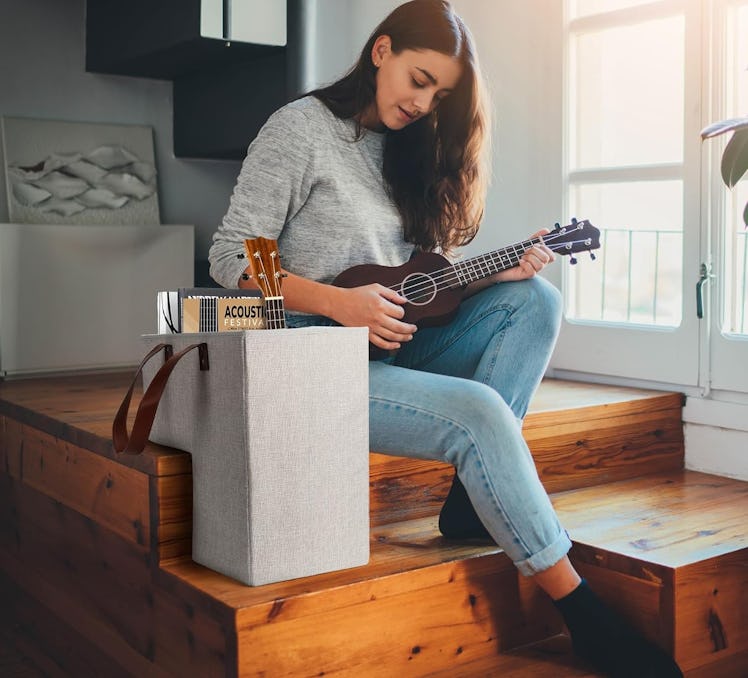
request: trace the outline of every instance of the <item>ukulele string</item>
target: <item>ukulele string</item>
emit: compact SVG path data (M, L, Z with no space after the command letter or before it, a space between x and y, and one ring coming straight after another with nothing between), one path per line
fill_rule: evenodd
M273 286L273 297L280 297L279 281L280 281L281 274L276 270L277 252L275 251L270 254L272 266Z
M262 288L263 296L266 297L271 296L270 292L269 283L269 279L266 272L265 268L265 264L263 258L258 250L254 253L254 257L257 261L259 265L261 272L257 277L259 278L258 285L260 285L260 281L262 281L263 290Z
M273 325L273 329L285 328L285 311L280 290L280 280L283 274L276 268L277 258L277 251L270 252L270 258L272 266L272 291L271 298L266 298L266 312L268 315L268 321L272 320Z
M388 288L397 291L401 289L406 292L422 291L433 287L433 282L438 291L460 283L460 274L464 278L470 267L466 266L467 262L458 262L442 269L438 269L431 274L420 274L420 281L403 286L401 282ZM492 265L498 262L502 265L506 259L514 267L528 247L518 252L515 245L502 249L506 254L502 255L496 252L481 256L474 259L484 258L484 265L489 261L485 258L490 256ZM541 240L527 241L529 246L539 243ZM512 255L507 251L511 248L516 250L513 254L515 261L513 261ZM466 261L472 261L472 258Z
M553 240L566 235L567 234L549 234L540 238L530 240L519 244L522 247L529 246L519 251L516 244L486 255L481 255L470 260L483 259L478 265L488 268L489 264L504 264L506 260L512 265L499 268L496 272L516 266L523 254L531 247L542 242L548 246L552 251L562 251L574 245L587 243L587 239L568 241L554 245ZM437 291L460 284L460 273L459 268L464 261L435 271L432 275L421 274L419 282L403 286L401 282L388 288L397 292L402 291L405 295L418 293L433 289ZM468 267L463 265L464 271L469 271ZM509 254L510 249L515 251Z
M273 287L274 285L272 304L271 312L274 329L281 329L286 327L286 314L280 289L280 283L283 272L275 267L278 262L278 251L270 253L270 259L273 264Z

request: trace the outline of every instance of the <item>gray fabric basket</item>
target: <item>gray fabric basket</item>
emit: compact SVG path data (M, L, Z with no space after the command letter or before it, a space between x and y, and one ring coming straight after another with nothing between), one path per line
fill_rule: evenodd
M175 352L195 342L208 342L210 370L199 371L197 351L187 354L171 374L150 435L152 441L192 453L193 479L193 560L249 585L259 585L367 564L369 558L368 455L368 348L366 328L312 327L295 329L143 336L148 349L160 342L172 343ZM149 384L162 361L154 357L143 369L144 388Z

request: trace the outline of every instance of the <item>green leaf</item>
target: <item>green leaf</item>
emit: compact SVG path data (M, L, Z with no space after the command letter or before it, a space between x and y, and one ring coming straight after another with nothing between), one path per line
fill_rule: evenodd
M748 204L747 202L744 212L743 217L746 228L748 228Z
M748 124L743 128L737 129L728 143L723 154L721 166L721 171L724 182L729 188L733 188L748 169Z
M734 131L739 129L748 127L748 117L739 117L717 122L705 127L701 132L701 138L705 139L720 135L730 131Z

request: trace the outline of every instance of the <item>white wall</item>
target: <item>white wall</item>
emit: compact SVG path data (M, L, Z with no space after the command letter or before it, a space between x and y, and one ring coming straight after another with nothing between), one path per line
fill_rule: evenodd
M196 259L206 259L211 236L223 215L240 165L234 161L203 161L176 159L173 154L172 129L172 82L85 73L85 0L0 0L0 115L35 117L59 120L151 125L154 131L162 223L194 224L196 228ZM8 220L5 200L0 200L0 223Z

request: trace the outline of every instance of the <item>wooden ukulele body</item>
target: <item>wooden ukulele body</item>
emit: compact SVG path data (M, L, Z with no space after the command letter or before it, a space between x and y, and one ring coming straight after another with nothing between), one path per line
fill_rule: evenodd
M465 287L457 285L436 289L438 285L446 275L443 271L452 269L450 263L445 257L435 253L419 253L406 263L396 267L363 264L349 268L335 278L333 285L346 288L351 288L376 283L393 289L410 301L402 306L406 312L403 321L421 326L436 326L446 324L452 320L463 298Z

